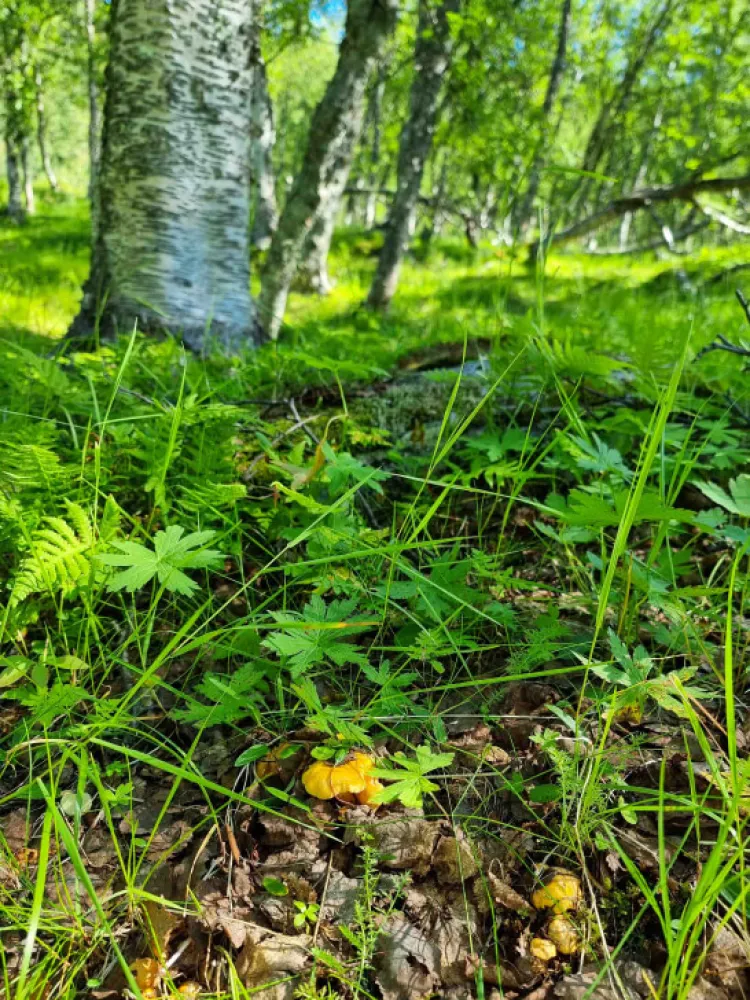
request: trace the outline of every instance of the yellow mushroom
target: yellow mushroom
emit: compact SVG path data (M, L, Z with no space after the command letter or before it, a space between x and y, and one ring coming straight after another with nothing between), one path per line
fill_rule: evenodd
M194 981L187 981L179 986L178 991L179 994L192 1000L200 995L202 991L202 988L200 984Z
M317 761L305 770L302 779L304 787L308 794L319 799L332 799L334 795L331 778L333 767L328 763L321 761Z
M375 766L375 761L365 753L355 752L338 766L322 761L315 762L302 774L302 781L305 789L311 796L321 799L330 799L335 798L345 802L357 801L361 804L369 804L370 799L383 788L381 783L370 776L370 772Z
M550 940L561 955L575 955L580 949L580 940L576 929L570 920L565 916L554 916L547 927L547 934Z
M529 950L531 955L535 958L540 960L545 963L550 961L556 957L557 953L557 949L552 941L542 938L533 938L530 943Z
M373 803L372 800L377 794L383 790L384 786L378 779L367 776L365 787L362 792L357 794L357 800L360 805L367 805L374 809L378 808L379 803Z
M557 872L548 883L535 891L532 896L532 903L536 909L552 909L552 913L559 914L576 909L580 903L582 898L581 886L578 878L570 873Z

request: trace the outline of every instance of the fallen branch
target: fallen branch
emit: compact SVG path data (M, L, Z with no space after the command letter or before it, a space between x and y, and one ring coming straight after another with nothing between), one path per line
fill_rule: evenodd
M696 195L702 192L717 192L750 189L750 173L739 177L699 178L673 185L664 185L636 190L627 195L614 199L603 208L565 229L550 235L545 242L549 245L564 243L583 236L594 231L610 221L628 212L635 212L656 204L678 200L694 203Z
M647 242L620 248L616 247L584 250L587 255L599 256L615 256L642 253L658 249L665 244L661 235ZM673 235L674 242L678 243L686 239L690 236L707 228L710 224L710 220L705 219Z

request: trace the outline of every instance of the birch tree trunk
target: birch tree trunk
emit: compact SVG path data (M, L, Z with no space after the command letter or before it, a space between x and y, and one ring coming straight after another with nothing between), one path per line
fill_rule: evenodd
M460 0L442 0L436 7L428 0L420 0L415 56L415 70L410 92L409 115L400 136L397 176L397 190L391 205L386 226L384 242L367 302L371 308L383 309L388 306L396 290L401 262L414 228L417 207L425 164L430 151L437 121L438 100L443 79L450 63L452 48L449 14L459 11Z
M20 144L20 155L23 177L24 199L26 214L32 216L35 212L35 194L33 184L33 169L31 163L29 144L28 137L24 136Z
M607 148L611 145L613 133L632 99L639 77L647 62L653 48L668 26L678 0L665 0L642 38L634 39L632 52L616 90L609 100L604 102L589 136L581 164L581 170L590 173L596 171ZM583 176L569 205L569 215L573 218L579 206L583 204L591 189L593 179ZM645 16L650 15L650 8L645 6Z
M528 173L528 182L525 194L515 215L516 228L519 230L533 224L533 208L541 177L548 155L551 135L552 113L555 101L561 85L565 71L568 39L570 33L572 0L563 0L557 39L557 46L549 77L541 114L541 124L540 135Z
M47 145L46 124L46 112L44 96L43 80L41 72L37 66L35 73L36 104L37 122L37 142L43 169L52 191L57 192L59 187Z
M215 341L229 350L252 344L257 332L249 286L249 41L251 8L246 0L113 0L111 38L98 191L99 226L81 309L71 333L90 333L101 313L101 332L131 329L135 320L141 329L175 331L195 350Z
M337 216L349 176L351 164L351 159L345 166L336 171L325 200L321 205L305 240L301 254L299 282L301 288L319 295L328 295L333 287L326 267Z
M644 186L648 178L649 158L653 141L661 126L662 118L662 108L660 105L656 113L650 130L645 140L641 155L641 160L633 187L637 189ZM622 217L619 234L619 245L621 249L627 246L633 216L633 212L626 212Z
M6 135L6 166L8 189L8 201L6 211L7 215L13 222L20 223L26 218L22 200L22 191L20 161L19 148L14 139Z
M88 194L91 212L92 245L96 243L98 225L97 188L100 153L100 117L95 52L95 0L85 0L85 20L87 51L87 83L89 116L88 127L89 175Z
M362 123L365 87L374 62L380 57L386 40L395 26L399 0L348 0L345 34L340 46L337 68L324 96L316 108L310 128L305 158L288 197L263 270L262 291L259 303L260 318L270 336L275 338L281 328L289 290L308 235L321 210L330 211L333 198L342 191L348 174Z
M378 69L377 78L375 84L372 88L368 105L367 119L371 129L371 139L369 163L369 191L366 199L364 211L364 225L368 230L373 228L376 223L378 174L380 168L382 133L382 107L388 67L384 62Z
M251 188L254 192L254 212L251 242L258 250L266 250L270 245L272 236L278 223L273 156L276 134L272 102L269 94L266 67L261 53L260 40L261 25L258 11L253 18L253 28L250 53L252 72L251 103L250 113L251 165Z

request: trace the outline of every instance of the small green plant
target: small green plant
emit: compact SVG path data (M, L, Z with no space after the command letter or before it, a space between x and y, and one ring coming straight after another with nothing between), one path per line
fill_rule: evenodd
M294 905L296 913L293 919L294 928L301 929L305 928L308 924L313 925L317 922L320 908L318 904L295 900Z
M709 692L699 686L687 684L696 672L696 668L688 667L669 673L652 676L656 669L654 662L642 645L637 646L632 654L611 628L608 633L610 647L618 666L611 663L597 663L591 665L591 671L602 680L618 688L611 703L611 709L616 717L635 723L640 722L646 702L651 699L661 708L682 718L686 718L684 700L678 693L677 680L680 689L693 699L701 699L709 696Z
M185 574L182 570L217 567L224 557L218 550L204 548L217 534L212 530L198 531L185 534L185 528L175 525L155 533L153 549L131 540L111 543L120 554L106 553L98 556L99 561L108 566L122 568L121 572L115 574L109 581L109 589L113 591L125 590L131 593L144 587L156 577L161 587L170 592L189 596L198 590L199 585Z
M433 752L426 746L418 746L415 751L415 758L410 760L402 751L397 752L392 759L397 767L378 767L373 770L372 775L391 783L374 797L374 801L385 804L399 800L407 808L421 808L424 795L438 790L439 786L426 775L447 767L453 762L455 754L451 752Z

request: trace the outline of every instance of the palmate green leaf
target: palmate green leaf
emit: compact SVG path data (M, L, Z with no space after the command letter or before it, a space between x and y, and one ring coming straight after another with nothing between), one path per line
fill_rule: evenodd
M350 664L362 666L368 663L367 659L357 646L346 640L369 626L355 618L350 618L356 607L355 601L334 600L327 605L318 594L313 596L301 615L289 612L275 614L276 621L285 626L283 630L271 633L261 645L272 650L285 661L293 679L297 679L309 669L329 660L339 666Z
M122 572L116 573L109 582L109 589L113 591L125 590L132 593L148 583L155 577L167 591L190 596L199 586L184 573L184 569L210 568L219 564L225 556L217 550L203 548L216 534L211 530L193 532L185 536L182 526L173 525L155 534L153 550L134 541L115 541L110 544L120 553L106 553L97 557L103 564L113 567L123 567Z
M570 525L584 526L588 528L613 527L619 525L628 501L628 490L617 490L610 496L591 493L581 489L573 489L566 500L556 495L549 496L545 504L553 510L556 517ZM683 523L692 523L695 519L694 512L666 504L656 492L644 492L640 500L633 523L672 521Z
M750 475L743 474L734 479L730 480L729 485L731 496L721 487L715 483L695 481L694 485L709 499L730 512L743 517L750 517Z
M374 802L385 804L399 800L406 808L420 808L425 794L438 790L439 786L425 776L430 773L449 766L453 761L455 754L451 752L434 753L427 746L418 746L415 752L415 759L410 760L401 751L395 754L393 759L398 768L384 767L374 768L371 773L376 777L392 782L373 798Z

